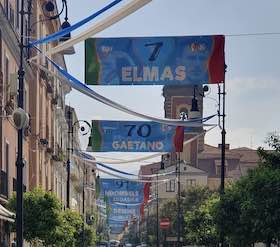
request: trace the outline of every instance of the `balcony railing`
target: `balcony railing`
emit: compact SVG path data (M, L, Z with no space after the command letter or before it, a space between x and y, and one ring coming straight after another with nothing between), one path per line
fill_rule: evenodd
M1 170L0 181L0 195L6 197L8 197L8 177L6 172Z

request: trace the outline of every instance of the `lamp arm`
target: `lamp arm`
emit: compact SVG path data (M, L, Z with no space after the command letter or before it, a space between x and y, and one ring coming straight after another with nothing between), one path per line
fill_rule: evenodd
M45 19L41 19L31 24L29 29L30 33L32 29L33 29L34 25L38 24L37 23L49 21L56 19L63 13L65 7L66 5L66 15L68 15L68 12L66 0L63 0L63 5L61 11L57 14L53 16L48 16L44 14L45 18L46 17Z

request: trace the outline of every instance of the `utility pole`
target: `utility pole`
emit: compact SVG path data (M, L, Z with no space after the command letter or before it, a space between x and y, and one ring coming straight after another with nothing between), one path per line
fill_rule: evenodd
M85 216L85 187L87 184L87 171L85 163L84 162L83 177L83 184L82 201L82 206L83 222L83 247L85 246L85 226L86 222L84 221L86 221Z
M221 130L222 143L221 148L221 175L220 194L220 200L223 200L225 185L225 150L226 144L225 139L226 135L225 124L225 94L226 96L225 87L225 81L223 84L223 91L221 92L220 84L218 87L219 103L219 118L222 118L222 126L220 126ZM224 247L225 245L225 239L223 227L222 226L220 237L221 247ZM220 112L221 94L222 96L222 115Z
M157 235L157 245L155 246L159 247L159 205L158 190L158 172L157 170L156 183L156 211L157 223L157 227L156 231Z
M177 165L176 170L177 168L177 184L178 188L177 195L177 211L178 209L177 216L177 246L180 247L181 245L181 207L180 203L181 197L180 199L181 192L180 175L180 152L178 152Z

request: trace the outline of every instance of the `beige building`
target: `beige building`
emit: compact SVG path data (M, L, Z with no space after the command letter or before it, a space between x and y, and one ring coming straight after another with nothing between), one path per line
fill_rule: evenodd
M74 107L66 106L65 110L65 114L67 121L67 126L69 122L71 128L70 133L70 142L68 147L70 151L69 156L65 158L70 159L70 204L71 208L79 212L82 214L84 209L85 217L86 215L88 220L93 215L95 210L96 210L95 195L96 169L95 159L91 156L85 153L81 150L80 137L81 134L85 134L81 131L81 127L86 128L85 132L91 133L90 129L88 129L89 126L83 121L78 119Z
M63 154L66 150L65 139L65 133L67 133L65 115L64 113L65 109L65 95L69 93L71 88L65 84L53 77L48 75L36 67L24 62L25 78L24 99L24 109L30 116L30 126L24 130L24 151L23 155L25 163L23 175L24 190L29 190L35 187L40 186L46 190L56 192L60 198L64 203L66 187L64 180L61 185L57 186L56 181L63 176L64 165L63 160ZM10 238L7 225L11 215L3 208L9 198L15 190L16 180L17 132L11 118L13 112L17 107L18 84L17 75L20 53L18 41L19 37L20 18L19 11L20 8L18 0L0 0L0 118L0 169L1 173L0 182L0 230L0 246L5 246L10 242ZM28 28L28 17L24 18L25 38L26 43L28 35L35 40L61 29L59 19L48 21L41 21L45 19L43 10L43 6L46 0L39 1L32 1L31 9L32 13L30 22L30 34ZM60 66L66 68L63 54L57 54L52 57ZM35 61L52 71L54 70L47 60L41 58ZM56 44L54 41L53 44L40 45L40 49L44 51L48 50L51 46ZM31 57L37 53L32 49L30 53ZM61 174L57 176L56 170L61 170ZM27 11L27 7L29 1L25 1ZM56 11L50 15L54 15Z
M148 165L142 166L139 174L144 175L153 175L158 174L158 176L153 177L151 180L151 188L150 192L153 198L155 199L157 179L158 181L158 197L161 201L163 200L174 199L177 197L178 185L178 180L176 175L177 171L176 169L176 165L172 165L168 166L164 169L160 169L161 163L156 163ZM204 171L190 165L185 162L181 162L180 167L180 181L181 191L187 190L190 186L207 186L208 182L208 174ZM166 178L167 182L160 182L160 180L165 180ZM160 174L169 174L162 176Z

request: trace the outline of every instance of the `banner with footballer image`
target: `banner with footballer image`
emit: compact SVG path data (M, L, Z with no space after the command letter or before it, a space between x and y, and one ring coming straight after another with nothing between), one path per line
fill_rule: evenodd
M144 37L122 38L90 38L85 41L85 80L87 85L198 85L224 82L225 71L225 64L224 47L225 39L223 35L214 35L210 36L189 36L167 37Z

